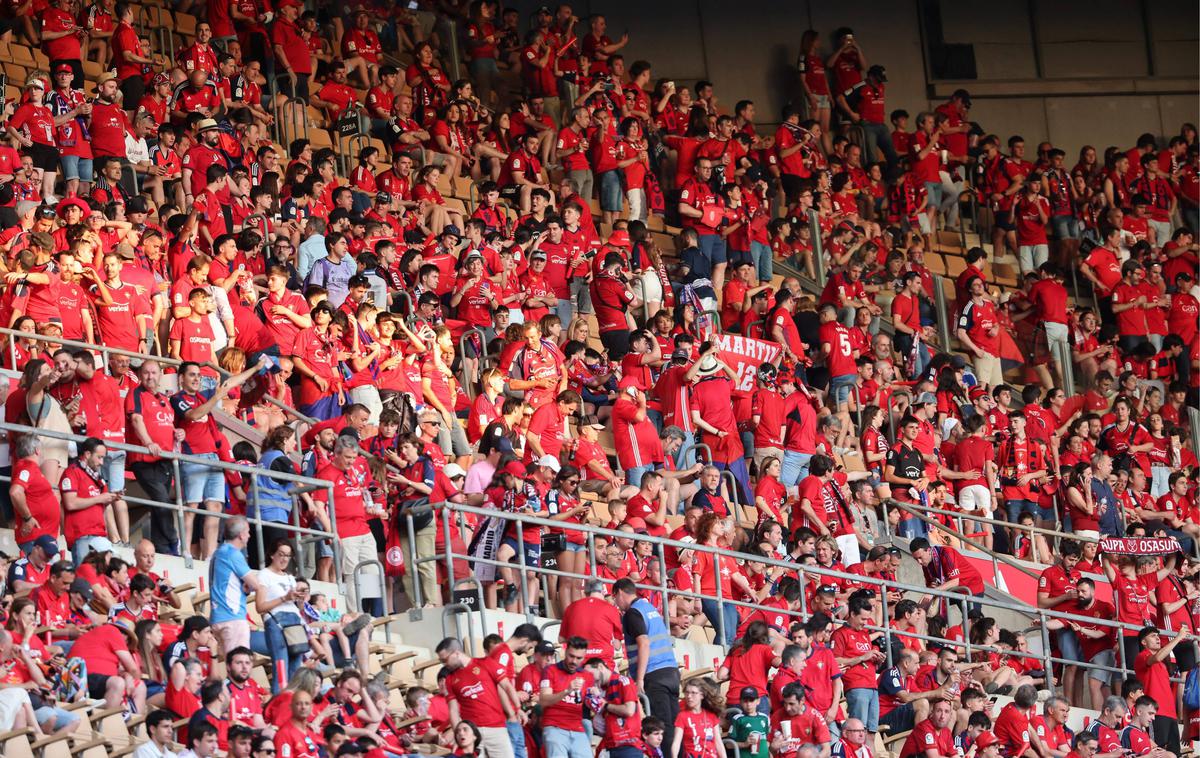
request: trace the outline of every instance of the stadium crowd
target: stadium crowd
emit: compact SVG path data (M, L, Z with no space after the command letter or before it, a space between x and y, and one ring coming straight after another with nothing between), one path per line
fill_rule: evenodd
M142 37L135 3L29 0L0 10L4 40L40 46L49 66L31 71L5 112L0 168L3 364L20 378L0 385L6 420L59 435L7 433L0 460L11 485L0 500L21 555L3 556L0 727L69 734L81 724L68 702L86 697L140 718L138 758L227 754L243 758L406 755L436 747L457 756L587 758L595 735L611 758L726 758L728 741L755 758L871 758L879 735L907 733L898 758L1175 758L1197 733L1199 707L1172 678L1195 679L1200 595L1198 475L1187 419L1200 391L1197 129L1079 153L991 133L971 120L969 91L914 117L887 100L887 72L846 28L802 37L795 98L768 134L751 101L655 77L635 39L609 37L603 15L580 20L568 4L521 15L491 2L352 3L309 11L300 0L181 0L202 19L172 58ZM452 637L437 644L437 685L406 684L399 711L388 678L372 678L371 631L393 601L386 573L413 607L449 604L454 580L475 576L487 607L562 619L558 645L529 623L487 641L479 659ZM996 581L966 554L988 549L1042 572L1030 605L1071 615L1047 621L1054 665L972 599ZM924 260L973 207L993 250L967 249L950 310L939 325L934 273ZM160 553L209 561L209 609L195 614L155 563ZM679 670L671 641L699 634L729 651L706 678ZM884 535L903 537L928 589L962 594L962 602L890 586L906 558ZM1100 538L1175 540L1160 556L1099 550ZM188 508L149 508L146 535L133 545L132 495ZM311 120L310 135L277 147L279 121ZM297 496L276 474L304 474L330 486ZM309 584L349 577L345 609ZM442 530L443 503L477 506L497 515L461 516ZM448 69L449 33L460 34L469 76ZM1072 707L1100 714L1084 731L1066 727ZM775 264L828 283L814 295ZM296 538L296 524L334 535L318 544ZM255 671L258 654L275 661L265 689ZM1016 283L1000 288L998 269L1012 259ZM553 528L513 522L514 514L553 520ZM659 551L650 536L695 545ZM738 353L728 335L767 353ZM589 536L585 524L627 535ZM547 559L565 575L542 578ZM86 83L85 62L105 71Z

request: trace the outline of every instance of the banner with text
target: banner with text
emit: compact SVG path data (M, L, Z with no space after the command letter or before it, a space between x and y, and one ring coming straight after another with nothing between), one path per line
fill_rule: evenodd
M767 362L775 363L783 350L778 343L734 334L719 334L714 337L720 351L719 358L736 373L735 391L750 392L754 390L758 367Z
M1175 537L1155 538L1117 538L1107 537L1100 540L1100 548L1103 552L1111 554L1144 555L1159 555L1170 554L1180 551L1179 541Z

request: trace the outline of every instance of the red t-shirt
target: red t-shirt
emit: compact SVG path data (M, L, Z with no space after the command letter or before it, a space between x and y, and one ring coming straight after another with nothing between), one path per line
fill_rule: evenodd
M583 697L594 684L594 678L590 672L580 669L569 673L561 663L548 666L542 671L541 689L549 689L556 694L571 689L571 683L577 679L582 682L579 692L566 694L558 703L543 708L542 719L542 727L556 727L568 731L583 732Z
M874 650L868 629L854 630L847 625L836 630L831 639L831 649L837 658L854 658ZM845 689L868 688L874 690L877 686L877 676L874 662L869 659L843 669L843 681Z
M463 667L449 674L445 680L445 685L449 698L458 703L460 716L464 720L468 720L483 728L504 728L506 719L496 685L502 680L495 670L495 666L485 660L475 659Z
M105 506L96 504L80 510L66 511L65 516L64 533L69 545L73 545L81 536L107 536L107 531L104 518ZM98 482L76 465L72 465L65 470L59 485L61 492L73 492L80 498L85 499L94 498L108 491L103 482Z
M1013 703L1009 703L1003 707L993 727L993 733L1001 740L1002 754L1016 756L1022 755L1030 744L1030 725L1028 713L1024 712Z
M775 658L775 653L769 645L755 644L748 650L744 650L740 645L734 648L725 660L724 665L729 671L729 692L739 692L745 687L754 687L760 692L766 692L768 685L768 676Z
M19 516L15 517L15 536L20 543L32 541L46 534L56 539L59 533L61 509L53 488L42 472L36 462L26 457L14 462L11 476L13 486L19 485L24 489L27 507L32 517L38 522L38 526L27 533L21 532L25 521Z
M924 756L927 750L934 749L940 756L955 756L957 753L952 733L949 729L937 729L930 720L926 719L915 726L902 747L899 758L909 758L913 756Z
M329 462L315 474L315 478L333 482L333 504L336 508L338 539L345 539L364 535L370 533L367 521L364 498L368 485L372 480L366 461L360 455L345 472ZM323 489L314 494L314 499L324 502L329 500L329 491Z
M300 730L290 720L276 732L273 742L279 758L318 758L320 752L317 743L319 736L310 729Z
M613 604L601 599L590 597L585 597L572 603L564 611L561 628L561 637L565 639L574 636L580 636L588 641L587 658L598 657L611 667L614 653L613 640L623 641L620 613Z
M1169 675L1165 662L1151 662L1152 653L1148 650L1142 650L1135 659L1134 666L1135 674L1145 687L1145 694L1153 698L1158 704L1158 715L1173 719L1177 719L1176 698L1175 691L1169 680Z
M87 631L77 639L72 647L72 657L78 657L87 661L88 673L103 676L115 676L120 673L121 665L117 653L129 651L124 633L116 625L106 624Z
M831 377L838 377L853 375L857 372L857 368L850 339L849 330L841 324L835 321L831 321L819 326L819 339L823 346L827 345L831 348L825 358L827 368Z

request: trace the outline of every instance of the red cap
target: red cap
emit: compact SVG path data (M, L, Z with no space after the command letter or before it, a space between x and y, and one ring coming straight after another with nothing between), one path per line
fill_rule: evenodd
M612 232L608 239L608 245L616 247L622 247L626 248L631 247L631 241L628 232L622 229L619 229Z
M300 8L304 8L304 3L300 0L282 0L279 6L281 8L290 6Z
M525 466L518 461L515 460L511 461L503 467L502 472L521 478L526 477L528 473Z
M973 401L981 397L987 396L988 394L987 390L983 387L979 385L975 385L969 391L969 399Z
M70 64L66 63L62 63L57 66L54 71L55 74L68 73L74 73L74 70Z
M1000 744L1000 740L995 734L990 731L984 731L976 738L974 743L977 748L981 750L994 745Z

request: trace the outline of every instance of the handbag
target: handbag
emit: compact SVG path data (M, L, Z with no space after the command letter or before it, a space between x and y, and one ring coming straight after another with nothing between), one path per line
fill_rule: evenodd
M310 651L310 647L307 630L298 619L296 623L284 625L272 612L269 616L282 630L288 656L297 657L305 655Z

